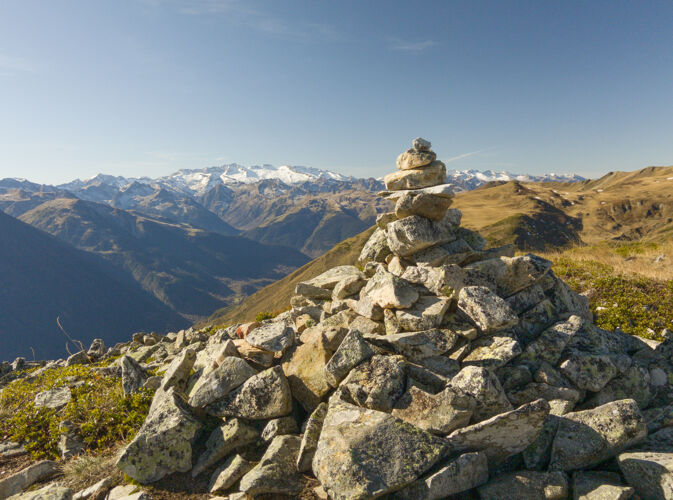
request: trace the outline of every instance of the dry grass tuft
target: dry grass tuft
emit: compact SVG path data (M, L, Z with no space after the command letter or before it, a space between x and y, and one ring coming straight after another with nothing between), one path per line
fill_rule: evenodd
M84 489L111 475L118 485L123 482L123 475L115 465L116 457L122 446L109 450L102 454L86 454L75 457L63 463L62 469L64 476L60 482L66 486L76 491Z

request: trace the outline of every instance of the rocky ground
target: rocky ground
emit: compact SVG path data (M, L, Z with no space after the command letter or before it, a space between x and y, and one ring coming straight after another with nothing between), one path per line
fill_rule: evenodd
M54 366L108 360L108 365L94 368L120 378L125 395L155 391L143 425L115 457L115 465L129 484L119 486L111 476L77 493L57 478L45 485L44 480L57 474L57 463L46 460L0 478L0 498L18 494L14 499L155 498L229 498L435 499L446 498L515 499L673 499L673 337L658 343L594 326L586 298L577 294L551 272L551 262L533 255L514 257L511 246L488 249L480 235L460 227L461 212L450 208L452 196L449 186L441 185L445 170L426 141L419 140L398 159L399 171L385 178L387 189L382 195L395 201L395 212L383 215L360 257L361 266L339 266L297 286L291 309L272 319L207 332L190 330L164 336L138 335L130 342L108 350L100 343L65 360L27 372L18 359L2 379L8 390L12 378L33 376ZM84 451L81 427L61 423L59 448L64 458ZM56 409L68 404L75 389L63 386L36 394L34 403ZM0 454L19 454L29 444L4 442ZM42 480L40 493L21 491Z

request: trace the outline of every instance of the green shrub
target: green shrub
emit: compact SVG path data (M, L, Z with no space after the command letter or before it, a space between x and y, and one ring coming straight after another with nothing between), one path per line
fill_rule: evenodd
M619 328L628 333L648 338L657 338L663 328L673 329L673 280L659 280L640 276L619 274L608 265L591 260L583 261L560 256L554 263L554 272L578 292L587 292L590 299L591 310L595 313L597 326L610 330Z
M274 318L277 314L276 314L266 311L262 312L258 312L255 318L256 323L257 322L261 322L270 319Z
M36 458L58 458L59 424L64 420L69 420L79 427L79 434L89 450L103 450L132 437L143 422L148 412L152 397L151 391L145 390L125 397L118 377L105 377L84 366L47 369L35 378L17 380L6 387L0 395L0 412L7 417L0 420L0 440L7 439L25 443L26 449ZM75 380L83 382L71 389L72 398L66 406L58 411L45 408L39 408L34 405L35 395L43 391L65 386Z

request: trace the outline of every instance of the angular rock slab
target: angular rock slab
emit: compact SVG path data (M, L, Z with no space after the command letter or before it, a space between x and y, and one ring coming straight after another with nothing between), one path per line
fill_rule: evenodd
M398 171L384 176L384 182L387 190L400 190L419 189L438 185L446 182L446 166L440 161L435 160L428 165L422 167Z
M441 324L445 314L449 307L451 302L449 298L432 296L422 296L415 304L408 309L396 310L396 317L399 324L405 331L418 331L438 328Z
M15 495L8 498L8 500L71 500L73 497L73 493L71 489L53 484L50 484L37 490Z
M581 500L626 500L632 497L635 490L631 487L621 485L619 474L611 472L599 471L582 471L573 473L572 480L574 499Z
M216 369L203 376L191 392L189 400L190 407L202 408L227 396L230 392L238 387L258 372L242 359L234 356L226 356Z
M514 473L506 474L498 477L478 488L479 496L481 500L567 500L569 493L567 476L561 472L549 472L519 471Z
M196 350L189 348L183 351L170 363L163 376L161 388L164 392L174 387L180 392L184 391L192 369L196 360Z
M465 286L459 291L458 305L459 309L467 315L482 332L490 332L514 326L518 321L518 317L507 303L507 302L485 287L481 286Z
M328 407L327 403L321 403L313 412L307 421L305 430L303 434L297 460L297 471L304 472L310 470L312 461L315 453L325 417L326 417Z
M245 339L247 343L257 348L276 353L282 353L294 343L294 330L283 322L279 321L266 324L260 326L247 335Z
M461 427L468 425L476 405L474 399L461 391L450 387L434 395L412 386L397 402L392 411L392 415L431 433L441 435L445 435Z
M122 383L122 387L125 395L131 394L140 390L144 385L148 378L146 373L139 363L129 356L125 355L118 361L121 366Z
M467 366L452 378L449 385L468 394L474 398L476 402L476 407L474 412L473 421L480 421L502 413L507 412L513 409L512 405L508 399L498 379L493 372L488 369L474 366Z
M294 350L290 359L283 364L282 368L289 383L292 394L302 405L308 411L313 411L331 389L326 376L325 367L333 353L325 348L322 336L315 340L301 345Z
M246 460L241 455L233 455L226 460L222 465L215 470L211 477L208 489L211 493L219 491L225 491L231 487L254 467L252 463Z
M535 340L528 345L519 360L523 360L537 362L541 362L545 361L554 366L560 359L563 351L572 338L583 326L584 320L578 316L573 315L566 321L559 322L548 328Z
M192 443L201 427L201 423L191 415L187 404L174 387L166 391L160 390L156 393L148 416L134 439L124 450L118 459L116 464L119 469L133 479L143 484L154 482L173 472L188 472L192 467Z
M487 458L485 454L476 452L463 454L449 462L437 471L392 494L392 500L438 500L470 490L487 482L489 477Z
M673 453L653 452L627 452L618 455L618 464L627 481L642 499L663 500L673 500Z
M286 435L275 437L258 464L240 480L240 490L250 495L255 496L263 494L273 494L296 495L303 490L303 479L296 469L296 465L301 439L297 436Z
M539 400L523 405L515 410L500 414L471 426L454 431L448 438L449 445L453 451L483 451L487 456L490 463L496 464L501 462L510 456L520 453L535 441L542 429L549 412L549 405L546 400L540 399Z
M199 457L191 472L192 477L196 477L208 468L213 465L226 456L232 451L248 444L255 442L259 435L257 430L238 419L234 418L224 423L213 431L206 442L206 449Z
M571 354L560 366L561 373L574 383L577 388L596 392L600 391L613 378L618 374L618 370L611 358L606 355L596 355L588 353L581 353L577 352Z
M280 366L276 366L259 373L250 378L242 385L222 400L206 407L206 411L211 415L223 417L235 417L253 420L262 420L281 417L289 414L292 408L292 397L289 384Z
M397 167L401 170L407 170L422 167L428 165L436 160L436 153L428 149L420 150L415 148L411 148L399 155L397 159Z
M374 352L367 342L365 342L361 334L356 330L350 330L335 353L332 356L329 361L325 366L325 378L332 387L337 387L340 383L354 367L373 356Z
M471 343L472 351L461 361L466 365L471 365L494 369L498 368L505 365L520 354L522 350L518 341L513 338L506 336L493 335L488 337L483 337Z
M606 404L593 409L568 413L560 418L558 429L552 447L552 451L549 470L562 470L566 471L586 468L596 465L612 457L645 439L647 432L647 428L636 402L630 398Z
M446 446L443 440L385 413L355 406L332 397L313 461L313 472L333 500L357 500L377 497L396 490L414 481L437 462L444 454Z
M449 209L441 221L432 221L426 218L418 216L411 216L389 223L386 230L388 246L393 253L402 257L406 257L437 244L451 242L457 238L456 232L460 219L460 211Z
M363 339L374 345L399 354L412 361L419 361L426 358L442 355L451 349L456 343L458 339L457 335L449 330L441 329L430 329L430 330L384 335L364 335Z
M71 391L69 387L62 387L60 388L43 391L35 395L34 402L35 406L39 408L42 407L52 409L59 409L67 405L71 398Z
M368 262L384 262L387 256L391 255L391 251L388 245L387 234L385 230L381 228L377 228L369 238L361 251L358 259L358 263L365 264Z
M368 361L354 368L338 387L341 391L349 396L353 402L363 407L376 410L390 412L397 399L404 393L406 385L406 373L404 367L404 359L400 356L375 355Z
M411 307L419 298L418 292L405 280L390 273L380 266L376 273L361 291L361 297L367 297L374 303L384 309L394 308L398 309Z
M423 217L433 220L441 220L452 202L451 198L419 192L410 191L400 196L397 200L395 208L395 214L398 219L413 215L417 215Z
M19 471L0 480L0 498L6 498L19 493L33 484L46 479L52 476L58 472L58 466L56 462L49 460L44 460L33 464Z

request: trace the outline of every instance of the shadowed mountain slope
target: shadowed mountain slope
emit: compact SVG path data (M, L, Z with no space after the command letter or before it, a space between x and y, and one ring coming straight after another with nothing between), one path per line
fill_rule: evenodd
M248 295L259 288L276 280L307 261L306 256L290 248L264 245L244 238L216 234L162 219L151 218L137 213L116 209L103 204L74 199L57 199L45 203L23 214L21 220L41 229L81 249L97 253L134 278L141 286L167 305L189 319L196 320L243 295Z
M65 337L56 324L57 316L72 337L82 341L87 347L93 338L102 337L108 345L127 339L131 333L142 330L163 332L185 326L188 322L144 290L135 282L98 256L81 251L0 211L0 274L2 281L0 292L0 359L9 360L20 355L32 360L31 346L38 360L66 356Z

